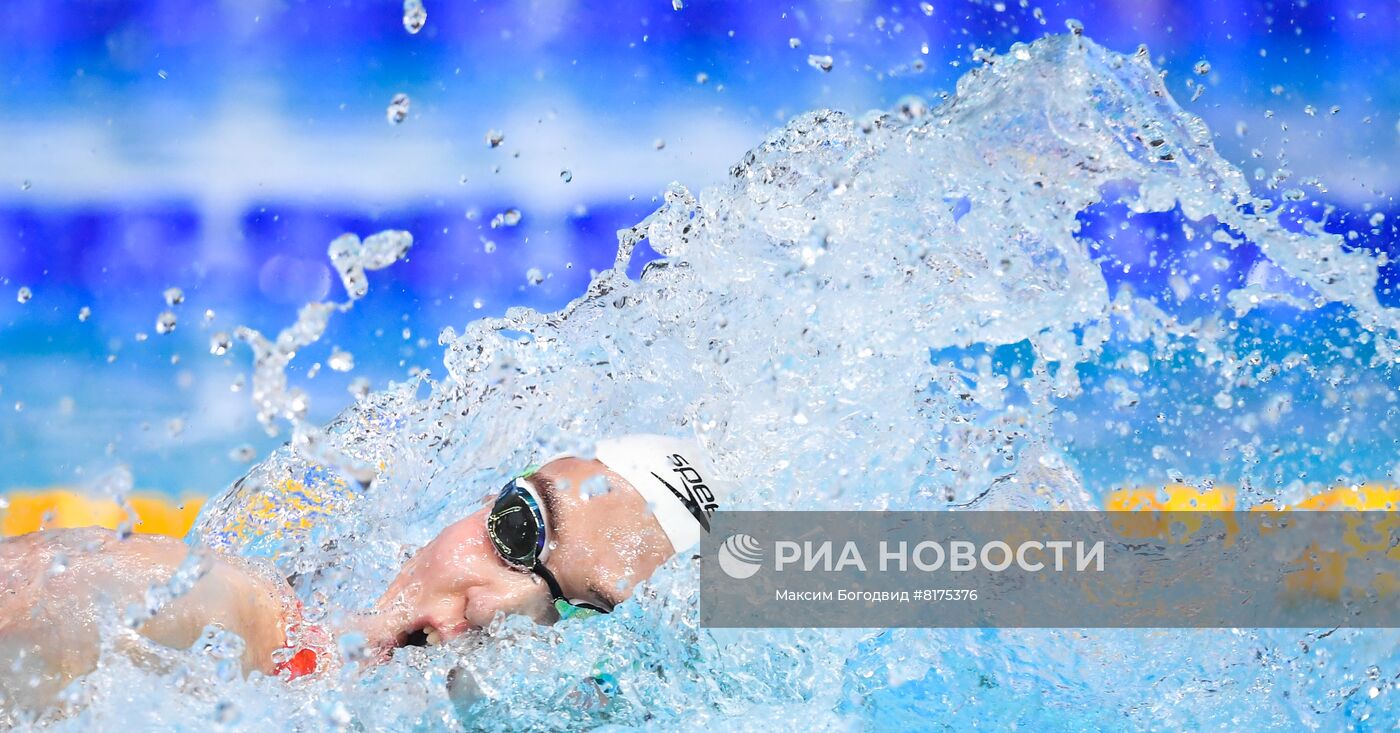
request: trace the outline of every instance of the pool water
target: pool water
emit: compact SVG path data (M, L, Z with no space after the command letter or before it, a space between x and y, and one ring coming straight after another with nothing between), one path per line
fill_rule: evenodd
M982 59L946 100L908 98L893 110L859 116L824 109L800 114L735 162L726 181L698 192L674 184L659 209L620 235L615 267L593 275L581 296L551 313L521 308L440 334L441 364L426 374L365 395L323 429L279 397L270 413L292 438L201 513L189 540L277 564L317 621L364 609L411 551L469 510L516 468L562 450L587 455L596 437L641 431L694 433L734 489L731 509L1034 509L1102 507L1115 476L1210 489L1214 480L1237 485L1240 507L1316 494L1320 476L1387 480L1393 467L1397 315L1378 290L1378 261L1364 247L1328 231L1306 188L1256 195L1244 174L1215 151L1210 128L1175 102L1147 55L1110 51L1074 29ZM177 729L534 730L616 725L664 729L1280 729L1371 729L1394 725L1400 652L1396 630L971 629L753 630L718 635L699 625L696 560L675 558L612 615L542 627L511 617L458 644L400 650L392 661L361 674L353 666L295 681L230 676L212 651L166 652L173 670L163 676L112 656L70 696L71 715L35 727L81 730L118 725ZM620 690L605 705L589 698L582 683L603 670ZM643 241L662 257L629 278L633 248ZM340 652L355 660L358 640L341 638ZM329 306L304 315L342 317Z

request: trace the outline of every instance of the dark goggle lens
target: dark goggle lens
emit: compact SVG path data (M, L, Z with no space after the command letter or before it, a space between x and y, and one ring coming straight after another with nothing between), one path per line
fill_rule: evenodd
M488 533L498 553L509 563L524 568L533 567L543 546L543 530L531 498L527 492L512 482L500 494L487 521Z
M488 533L498 554L511 565L536 573L547 583L561 616L566 618L594 613L606 614L612 610L581 601L572 603L564 597L558 583L538 559L545 545L546 537L540 512L529 492L518 484L517 478L503 488L487 520Z

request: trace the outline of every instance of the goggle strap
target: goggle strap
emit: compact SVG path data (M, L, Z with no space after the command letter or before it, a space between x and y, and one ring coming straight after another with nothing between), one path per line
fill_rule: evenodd
M561 620L580 619L588 618L605 613L604 611L588 606L574 604L562 598L554 600L554 606Z
M541 563L537 562L532 570L536 574L544 580L549 588L552 597L557 602L561 600L565 600L561 587L550 571Z

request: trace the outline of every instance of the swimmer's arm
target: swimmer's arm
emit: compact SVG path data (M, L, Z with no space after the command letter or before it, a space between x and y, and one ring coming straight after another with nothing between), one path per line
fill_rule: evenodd
M90 529L41 532L0 542L0 654L17 662L0 669L0 693L13 701L43 707L69 681L90 671L97 664L100 629L104 624L120 623L127 608L144 606L148 589L167 583L187 557L190 549L178 540L138 536L119 541L109 530ZM245 671L272 671L272 654L285 641L280 590L276 580L264 577L231 559L210 557L208 571L186 593L164 605L136 630L148 639L171 648L189 648L208 625L217 624L245 639L242 661Z
M188 648L197 641L207 626L216 625L241 637L244 643L242 665L245 672L259 671L269 675L273 670L273 653L286 643L285 608L281 583L231 559L213 556L210 561L210 570L187 593L174 600L141 627L139 633L157 643L177 649ZM171 574L185 558L186 550L171 549L169 558L174 564L165 563Z

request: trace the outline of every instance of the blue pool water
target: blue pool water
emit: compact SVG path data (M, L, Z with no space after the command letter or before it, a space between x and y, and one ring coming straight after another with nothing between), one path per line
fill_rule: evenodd
M1162 17L1116 3L1038 9L991 4L879 7L842 4L724 12L698 2L593 14L568 34L575 7L533 26L506 10L457 14L429 3L428 39L479 38L481 56L526 42L542 60L491 78L488 62L403 38L397 27L345 10L267 8L283 34L253 66L274 73L302 64L327 81L294 100L249 90L259 109L187 145L275 151L249 164L140 141L99 165L9 151L7 161L34 171L0 203L0 290L32 287L31 300L0 299L0 394L7 488L92 481L117 462L131 465L139 486L215 493L251 468L251 479L211 500L191 538L295 571L302 601L332 617L365 608L407 554L497 486L502 468L634 430L695 432L740 491L736 508L1093 508L1118 485L1236 484L1243 504L1294 499L1333 485L1396 479L1395 152L1396 106L1388 56L1363 57L1392 40L1397 22L1386 6L1200 7ZM169 676L111 658L81 686L79 711L44 728L504 730L594 727L698 728L1389 729L1396 719L1400 642L1394 630L758 630L719 636L699 626L696 565L678 558L610 617L543 628L513 617L458 645L404 649L387 665L300 681L231 678L201 651L169 652ZM253 418L254 370L245 344L214 356L209 340L243 325L273 336L307 303L345 297L325 249L336 235L409 230L415 243L406 260L369 274L370 290L288 365L289 382L309 393L310 413L269 436ZM138 33L145 10L112 4L94 77L131 76L162 116L187 120L230 100L161 95L161 83L224 82L263 21L244 18L219 43L198 44L207 16L161 24L158 44ZM275 475L330 476L282 442L315 435L347 464L382 466L374 483L312 529L242 537L222 532L256 496L276 496ZM363 116L385 135L384 104L405 87L416 109L382 148L350 146ZM624 691L607 709L577 705L577 684L602 666ZM165 154L221 175L174 174L139 187ZM0 37L45 43L17 30L37 5L22 4ZM35 131L37 149L91 133ZM368 80L344 74L353 54L370 59ZM169 308L180 323L171 335L156 333L157 315ZM328 367L334 348L355 354L349 373ZM97 14L57 21L81 38ZM617 146L583 153L608 123ZM310 40L329 27L365 46ZM831 73L805 63L814 51L833 51ZM604 61L586 51L616 37L624 42ZM583 103L537 91L595 89ZM651 105L639 101L668 84L686 89ZM644 61L650 43L673 45L664 61ZM31 58L14 76L57 74ZM492 227L494 217L518 206L520 224ZM1060 31L1071 16L1088 21L1087 36ZM481 138L497 126L508 130L501 150ZM490 101L519 97L507 122ZM168 307L160 293L175 284L186 300ZM1274 91L1300 67L1318 74ZM1236 50L1234 36L1268 41ZM332 173L304 175L314 159Z

